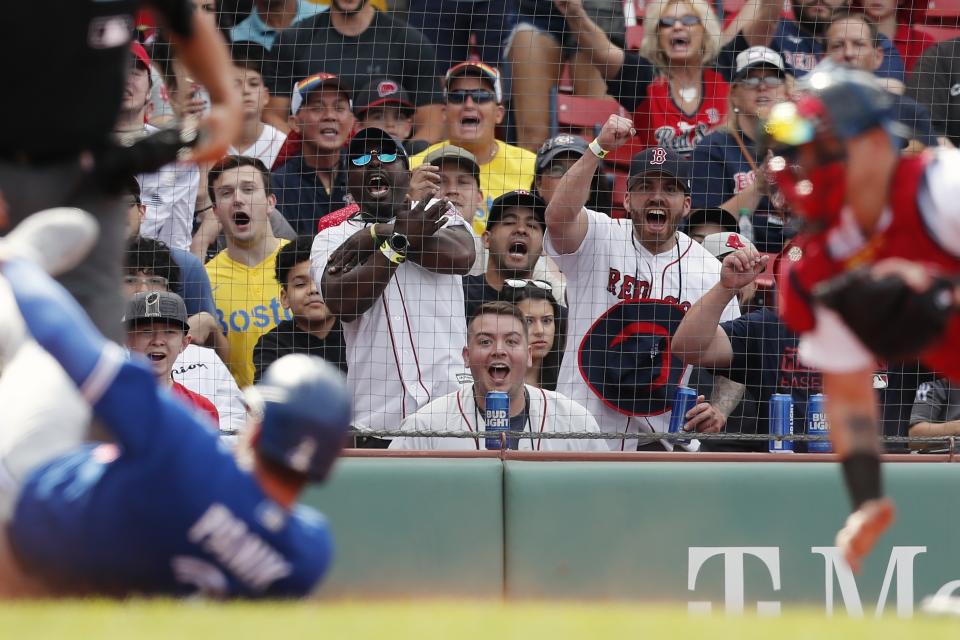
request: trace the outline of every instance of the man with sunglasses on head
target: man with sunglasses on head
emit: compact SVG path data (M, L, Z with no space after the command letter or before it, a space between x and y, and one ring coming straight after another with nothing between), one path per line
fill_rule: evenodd
M348 145L347 185L354 204L325 218L313 245L311 274L328 308L341 319L347 350L348 380L354 399L354 426L361 431L395 430L403 419L434 399L454 391L467 377L462 359L466 333L461 276L468 273L475 259L474 240L468 224L446 199L430 200L436 190L429 190L416 204L407 201L410 176L407 157L401 144L382 129L368 128L359 131ZM389 441L373 437L358 438L358 446L385 447Z
M537 264L542 259L543 237L546 227L544 216L546 204L539 196L527 191L511 191L495 199L491 205L487 228L482 237L484 247L489 253L485 273L463 277L466 318L471 319L482 304L504 299L510 288L521 288L530 283L550 291L557 296L555 284L540 274L535 274Z
M535 172L535 155L529 151L496 139L496 126L503 122L505 111L500 73L497 69L482 63L470 61L457 64L448 70L443 80L444 100L444 113L449 139L432 146L411 158L411 167L416 170L434 149L447 145L455 145L471 152L480 166L480 184L488 205L499 196L512 190L530 190ZM474 221L474 228L478 229L478 220Z

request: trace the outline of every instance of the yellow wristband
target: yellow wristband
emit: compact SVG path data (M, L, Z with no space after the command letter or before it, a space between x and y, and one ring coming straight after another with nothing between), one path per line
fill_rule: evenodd
M380 252L389 260L395 264L400 265L405 261L405 257L391 248L388 242L384 241L379 248Z
M597 158L602 159L606 157L609 152L603 149L598 142L597 139L595 139L589 143L588 148Z
M370 234L376 244L379 240L379 239L376 233L375 224L371 224L369 228L370 230Z

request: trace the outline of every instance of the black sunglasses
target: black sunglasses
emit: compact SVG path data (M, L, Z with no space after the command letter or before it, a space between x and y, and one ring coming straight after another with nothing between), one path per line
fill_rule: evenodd
M447 102L455 104L464 104L469 96L476 104L483 104L496 101L496 94L491 91L483 89L477 89L463 90L447 91L446 98Z
M659 27L669 28L672 27L679 22L682 25L690 27L701 24L701 20L699 16L690 14L678 17L672 16L664 16L659 19Z

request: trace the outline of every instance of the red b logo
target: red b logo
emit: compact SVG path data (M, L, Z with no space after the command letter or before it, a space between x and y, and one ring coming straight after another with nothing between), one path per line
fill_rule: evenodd
M731 233L728 237L726 241L726 246L735 250L741 249L746 246L741 240L739 234Z
M649 164L656 165L663 165L666 161L666 150L662 148L658 147L653 150L652 157Z

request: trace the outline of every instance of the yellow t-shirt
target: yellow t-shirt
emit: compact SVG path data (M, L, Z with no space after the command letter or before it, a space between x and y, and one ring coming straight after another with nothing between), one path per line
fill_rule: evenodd
M485 207L482 213L477 213L473 221L473 228L478 235L483 233L486 227L487 214L491 203L497 197L505 193L516 190L530 190L534 181L536 154L525 149L497 141L498 147L497 154L486 164L480 166L480 184L485 200ZM444 145L455 144L448 140L434 144L418 154L410 158L410 166L411 170L422 164L424 158L433 150Z
M259 338L285 320L292 318L290 311L283 308L280 302L280 286L275 277L275 258L281 247L289 242L283 239L278 245L277 249L258 265L248 267L231 259L224 249L205 265L212 288L219 323L227 338L230 348L230 359L226 364L241 388L252 384L254 376L253 350Z

